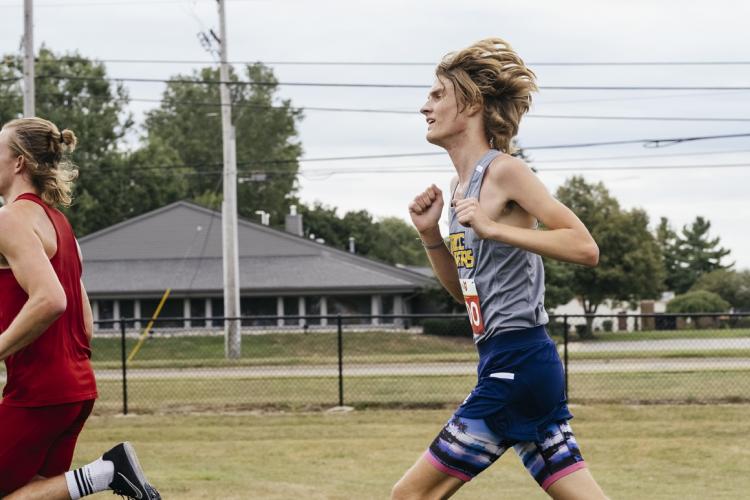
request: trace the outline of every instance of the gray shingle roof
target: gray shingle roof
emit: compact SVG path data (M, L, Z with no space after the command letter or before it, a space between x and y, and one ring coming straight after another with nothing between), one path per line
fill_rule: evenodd
M221 214L187 202L178 202L79 239L84 259L84 282L90 295L130 295L159 294L168 287L175 292L221 293L223 289L221 250ZM329 247L301 237L240 219L238 226L238 243L240 259L240 286L245 294L296 293L408 292L417 290L435 282L419 273L374 261Z

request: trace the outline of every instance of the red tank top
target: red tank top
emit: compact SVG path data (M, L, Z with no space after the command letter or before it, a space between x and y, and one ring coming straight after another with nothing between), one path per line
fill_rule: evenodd
M95 378L90 362L91 350L85 331L82 303L81 282L82 268L72 227L61 212L48 206L35 194L25 193L15 199L35 202L43 208L53 225L56 233L57 250L50 262L67 296L67 307L64 313L44 332L33 342L6 359L7 381L3 391L3 404L13 406L35 407L62 404L97 398ZM28 300L28 296L18 283L10 269L0 269L0 333L6 330Z

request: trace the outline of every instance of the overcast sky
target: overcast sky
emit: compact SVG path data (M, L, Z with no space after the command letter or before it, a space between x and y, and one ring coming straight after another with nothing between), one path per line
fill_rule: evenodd
M436 63L443 55L487 36L506 38L535 71L541 86L597 86L750 87L750 2L738 0L691 1L687 0L505 1L381 0L377 1L229 0L227 6L229 60L239 61L398 62ZM719 236L740 268L750 268L750 137L696 141L649 149L640 144L561 149L533 149L541 146L750 133L750 90L542 90L537 97L530 115L522 122L518 139L530 154L543 182L553 191L570 176L579 173L591 181L603 181L624 207L644 207L654 224L664 215L678 228L701 215L712 221L712 235ZM35 47L44 44L58 53L71 51L102 60L127 59L210 60L212 56L201 47L196 34L219 27L214 0L36 0ZM427 94L425 88L333 88L281 86L280 97L290 99L295 106L382 109L414 112L410 114L358 113L308 110L299 130L306 158L440 152L424 140L425 122L417 112ZM302 162L299 194L305 202L319 201L343 211L365 209L376 215L407 218L406 207L412 197L432 181L447 189L453 171L446 155L356 161ZM279 81L432 85L433 66L349 66L272 64ZM18 52L23 29L22 0L0 0L0 52ZM108 62L108 71L112 77L167 78L200 65ZM742 65L550 66L550 62L632 62L637 61L746 62ZM553 115L745 119L736 121L679 121L548 118ZM133 99L159 99L164 85L149 83L126 84ZM131 108L138 120L154 103L133 101ZM656 169L652 167L702 165L698 168ZM398 172L410 168L428 171L417 173ZM608 171L594 168L627 167Z

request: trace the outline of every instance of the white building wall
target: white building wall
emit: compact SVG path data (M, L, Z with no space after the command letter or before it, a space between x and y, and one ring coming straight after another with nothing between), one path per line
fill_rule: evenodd
M600 304L595 314L598 315L616 315L623 312L627 314L641 314L640 302L635 309L631 309L628 303L618 303L610 301L606 301ZM576 298L565 304L557 307L552 310L548 310L548 314L557 316L568 315L580 315L585 314L582 304ZM666 305L675 295L671 292L665 292L659 300L654 302L654 313L662 313L666 311ZM618 327L617 317L610 318L596 318L593 325L595 329L602 329L602 322L609 319L613 321L613 329L617 331ZM585 318L568 318L569 325L585 324ZM627 329L631 332L635 327L635 321L629 318Z

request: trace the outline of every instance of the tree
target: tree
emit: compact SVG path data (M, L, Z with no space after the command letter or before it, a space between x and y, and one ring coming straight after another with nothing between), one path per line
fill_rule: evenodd
M710 239L708 235L711 223L699 215L692 224L684 226L679 234L672 229L667 219L662 217L656 232L665 265L666 275L665 281L667 288L679 294L687 292L702 275L717 270L731 268L733 264L726 265L722 264L722 259L730 254L730 250L720 247L718 237Z
M23 108L23 97L21 84L22 70L22 63L19 57L14 55L4 55L2 64L0 64L0 126L15 118L21 117Z
M149 162L174 162L177 158L161 144L155 144L134 153L124 153L119 147L127 134L132 132L134 125L132 118L126 110L128 95L121 83L113 84L108 80L105 66L76 54L57 55L43 46L39 53L36 69L36 114L76 133L79 143L72 159L79 169L79 176L75 184L73 205L65 210L76 232L80 236L109 226L181 198L184 193L184 179L175 171L149 169ZM4 122L21 116L22 106L21 90L16 81L0 87L0 121ZM22 73L20 57L6 56L6 65L0 72L0 79L20 78Z
M663 286L664 270L660 252L654 237L648 229L648 216L642 209L622 210L616 200L601 182L594 184L587 183L582 177L574 176L557 190L557 198L573 210L588 228L600 248L600 259L598 267L593 268L564 264L572 270L569 287L581 303L586 314L594 314L605 300L634 302L641 299L657 298ZM585 335L592 335L591 326L593 319L589 318Z
M378 237L373 245L371 256L382 261L397 264L421 266L430 266L429 262L422 244L418 240L419 236L414 227L397 217L385 217L378 222Z
M661 252L665 270L665 287L669 290L676 290L679 284L682 280L682 270L680 264L680 242L677 233L673 230L666 217L661 217L659 224L656 229L656 240Z
M303 219L303 228L307 237L322 238L328 244L334 247L345 249L347 244L349 233L342 220L338 215L335 207L326 206L319 202L315 202L312 206L301 204L297 208Z
M680 272L676 281L674 291L678 293L684 293L692 286L701 275L717 270L731 268L734 264L722 265L722 259L730 254L730 250L719 246L720 238L718 237L711 239L708 234L711 225L709 221L698 215L692 224L684 226L679 237L678 253Z
M239 76L230 70L230 81L238 83L230 86L232 109L232 121L236 131L238 178L238 212L241 217L254 218L256 210L262 210L271 214L271 225L282 226L290 204L295 204L296 178L302 148L297 137L297 123L302 117L301 111L293 109L289 100L276 101L278 84L271 69L259 63L243 67L248 81L257 85L239 84ZM190 75L176 75L167 85L161 106L146 115L146 144L159 143L172 149L177 159L175 167L187 177L187 196L196 200L213 199L212 193L221 192L223 153L219 85L201 82L219 82L219 69L205 68ZM170 164L166 162L163 167L168 168Z
M548 310L552 310L558 306L566 304L576 296L570 285L573 277L573 266L567 265L553 259L543 257L543 261L545 273L545 291L544 300L545 306Z
M378 220L365 210L347 212L343 217L339 217L335 207L329 207L317 202L311 206L300 204L299 211L303 218L306 235L324 239L327 244L346 251L349 246L349 237L354 237L357 254L392 264L428 266L429 264L423 248L417 239L418 235L412 226L397 217L388 217Z
M735 311L750 311L750 270L746 270L739 272L725 269L721 269L704 274L698 278L688 292L701 291L701 290L715 293L731 305Z
M667 313L714 313L725 312L729 309L730 304L715 293L704 290L700 290L691 292L674 297L667 305Z

